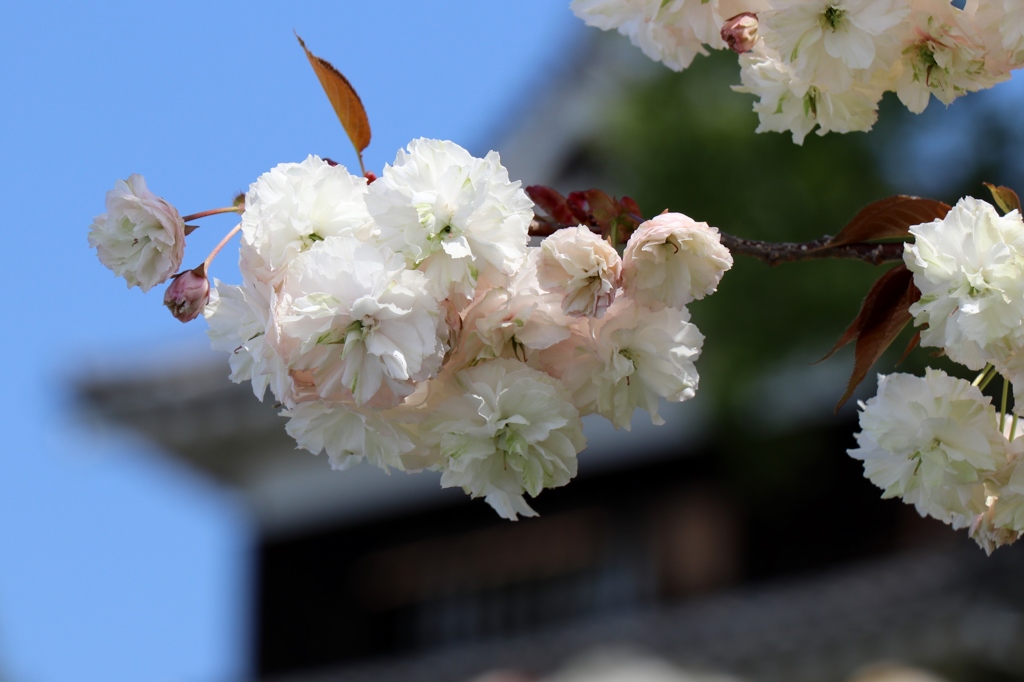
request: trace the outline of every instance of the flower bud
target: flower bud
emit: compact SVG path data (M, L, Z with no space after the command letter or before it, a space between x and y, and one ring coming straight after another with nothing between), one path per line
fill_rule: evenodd
M195 319L204 309L209 299L210 291L210 285L205 270L205 263L196 268L174 275L172 282L165 292L164 303L175 318L184 323Z
M753 47L757 39L758 20L756 14L745 12L726 20L721 29L721 37L731 50L739 54L749 52Z

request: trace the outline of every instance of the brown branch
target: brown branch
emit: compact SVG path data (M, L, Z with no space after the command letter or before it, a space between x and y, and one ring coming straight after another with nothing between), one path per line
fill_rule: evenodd
M859 260L875 265L903 260L904 242L866 243L829 246L832 237L827 235L812 241L799 243L787 242L780 243L745 239L720 232L721 242L734 254L741 254L755 258L771 266L781 263L825 259L848 259ZM544 237L566 226L558 223L548 217L535 217L530 226L530 235ZM599 228L591 226L592 230L599 233Z
M756 258L771 266L781 263L809 260L832 259L852 259L859 260L875 265L903 260L904 242L864 243L829 246L832 236L826 236L809 242L795 243L778 243L744 239L720 232L722 244L734 254L742 254Z

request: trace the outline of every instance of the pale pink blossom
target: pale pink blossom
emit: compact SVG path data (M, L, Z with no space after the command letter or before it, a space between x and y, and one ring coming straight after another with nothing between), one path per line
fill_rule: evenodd
M664 213L640 225L630 238L624 251L623 266L624 288L636 301L651 308L666 306L679 309L695 299L701 299L715 291L724 273L732 267L733 261L731 254L721 243L718 229L678 213Z
M492 358L515 358L529 362L534 359L534 351L545 349L568 338L573 320L561 311L562 297L556 293L547 291L539 285L537 269L541 248L530 247L526 264L516 275L508 286L500 286L482 290L464 312L458 347L453 350L451 361L459 368Z
M594 317L600 317L614 299L621 275L622 263L617 251L606 241L584 226L577 226L556 231L541 243L537 267L537 278L542 287L561 296L561 310L568 315Z
M107 212L95 218L88 236L89 245L97 249L97 255L102 264L126 280L129 287L139 286L144 292L164 281L178 270L183 258L185 240L184 223L177 210L167 202L150 191L141 175L133 174L126 180L118 180L114 188L106 193Z
M559 357L564 364L558 376L572 394L574 403L583 414L599 413L619 428L629 429L633 413L638 406L649 413L653 424L664 424L658 412L659 398L680 403L695 396L699 379L694 363L699 358L704 338L695 325L690 323L688 310L665 307L654 312L625 297L619 296L602 319L586 318L589 334L574 335L545 355L543 362L552 363Z

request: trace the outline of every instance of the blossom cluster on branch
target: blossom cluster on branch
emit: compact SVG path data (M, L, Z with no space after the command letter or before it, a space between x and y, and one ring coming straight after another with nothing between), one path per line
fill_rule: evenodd
M914 241L905 245L904 260L921 297L908 308L920 330L920 344L936 348L953 360L981 373L973 383L930 368L924 378L901 374L880 376L877 396L861 404L859 445L848 454L864 462L865 475L884 490L883 497L900 496L924 515L935 517L957 528L965 528L987 552L1018 539L1024 530L1024 440L1020 436L1017 415L1024 411L1024 251L1024 222L1016 208L1002 215L988 203L967 196L943 218L909 228ZM998 375L1003 375L1002 400L998 410L981 391ZM1014 387L1014 410L1008 409L1009 386Z
M1024 8L1018 0L969 0L963 10L946 0L572 0L573 12L591 26L623 33L649 57L679 71L688 67L697 54L707 54L706 49L732 49L740 54L741 84L733 89L757 96L754 108L760 119L758 131L790 132L797 145L816 127L818 134L870 130L877 118L878 104L884 92L893 90L908 109L920 114L932 96L947 105L962 94L988 88L1009 78L1011 71L1024 65Z
M689 320L686 304L712 293L733 262L716 229L680 214L665 213L636 227L619 255L615 235L608 241L585 225L565 226L530 246L534 204L517 182L511 182L496 152L477 159L455 143L417 138L378 177L351 175L344 167L312 155L301 163L282 163L254 181L237 210L241 213L240 284L203 285L213 253L199 268L176 275L164 300L179 319L190 319L203 309L213 347L229 354L232 381L249 381L260 400L269 389L287 417L286 430L303 449L326 453L333 467L343 469L363 459L386 469L442 471L441 484L483 498L505 518L535 514L524 498L566 483L577 473L577 455L584 447L581 416L598 413L626 430L637 406L659 423L658 400L683 401L695 396L703 336ZM95 220L89 236L103 264L145 290L168 278L181 264L186 223L171 206L151 194L137 175L108 194L108 212Z

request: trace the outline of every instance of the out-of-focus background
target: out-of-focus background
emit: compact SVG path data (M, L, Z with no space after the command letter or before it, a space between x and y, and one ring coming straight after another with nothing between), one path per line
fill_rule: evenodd
M379 171L414 136L452 138L478 155L497 148L513 179L569 190L596 187L633 196L649 216L669 207L743 237L799 241L835 231L865 203L900 191L954 201L987 180L1024 190L1020 79L915 117L888 99L873 133L809 138L801 149L779 134L756 135L750 97L729 91L739 72L733 55L717 53L678 75L648 61L623 38L583 27L560 0L520 0L514 3L193 3L26 3L6 8L0 27L0 182L6 238L2 304L5 405L0 420L0 678L7 682L296 680L606 681L625 680L992 681L1024 679L1024 556L1010 548L987 558L963 536L879 495L847 455L856 425L855 406L831 413L853 361L848 354L812 366L839 335L880 270L861 263L809 263L770 268L740 257L714 297L691 306L694 320L706 336L698 398L664 410L669 424L655 429L639 414L630 434L591 420L577 480L534 501L542 517L510 523L429 475L390 475L365 467L333 473L325 460L294 449L273 407L227 381L226 359L208 350L202 321L182 327L162 309L160 291L126 290L86 248L86 229L115 180L136 172L184 213L221 206L271 166L317 153L354 167L356 159L291 31L347 75L362 96L375 131L366 166ZM198 263L234 222L208 218L189 241L186 265ZM238 281L230 249L214 265L215 277ZM903 370L941 362L918 350Z

